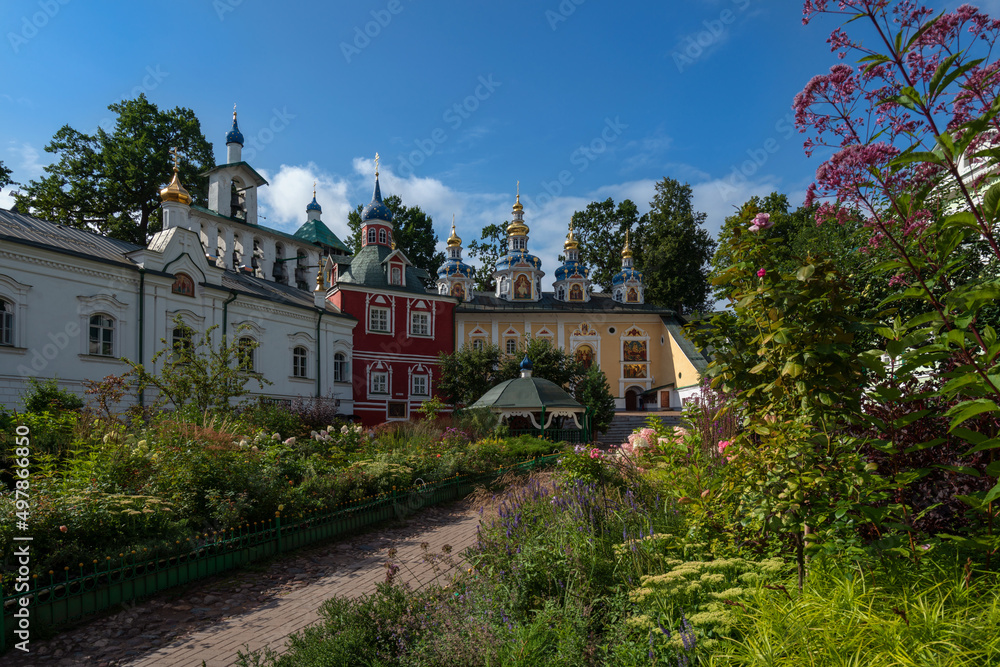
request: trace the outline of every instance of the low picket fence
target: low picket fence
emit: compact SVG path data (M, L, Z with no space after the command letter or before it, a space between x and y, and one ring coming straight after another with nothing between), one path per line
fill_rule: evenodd
M104 561L95 560L90 566L80 565L80 572L71 574L68 568L60 575L50 571L46 577L35 575L29 591L3 596L0 618L0 655L20 639L15 635L25 617L33 637L41 629L61 626L90 614L246 565L255 561L328 540L390 519L401 518L423 507L462 498L483 483L487 483L512 470L526 471L553 463L561 454L552 454L498 469L486 474L458 476L428 484L420 483L408 489L388 493L341 506L330 511L309 513L295 518L283 517L279 511L272 520L195 538L191 549L173 556L147 559L135 552L106 557Z

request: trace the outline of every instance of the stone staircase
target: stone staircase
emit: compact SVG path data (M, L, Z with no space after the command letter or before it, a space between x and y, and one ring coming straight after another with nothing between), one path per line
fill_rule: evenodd
M673 427L682 425L682 420L679 412L630 412L626 413L617 413L609 426L608 431L597 436L597 440L604 446L619 445L626 441L628 436L634 431L644 426L647 418L651 415L656 416L664 425Z

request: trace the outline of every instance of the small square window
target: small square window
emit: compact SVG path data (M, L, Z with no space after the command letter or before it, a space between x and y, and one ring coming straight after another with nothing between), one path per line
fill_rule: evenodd
M385 308L372 307L370 310L369 321L369 328L371 331L382 332L389 332L389 310Z
M430 335L430 314L425 312L415 312L411 314L411 324L410 331L411 335L426 336Z
M387 417L391 419L407 419L407 403L403 402L389 402L387 406Z
M472 340L472 346L474 350L478 350L480 351L484 349L485 345L484 340L480 338Z
M388 374L385 372L376 372L371 374L371 381L370 385L372 394L388 394Z
M416 396L428 396L428 384L426 375L414 375L412 378L412 394Z

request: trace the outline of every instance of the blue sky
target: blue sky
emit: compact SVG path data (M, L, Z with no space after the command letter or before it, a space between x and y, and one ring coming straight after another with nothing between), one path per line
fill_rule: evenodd
M647 211L654 183L665 175L692 184L697 209L708 214L707 227L715 234L725 216L751 195L780 190L800 204L820 158L806 159L791 119L791 100L810 78L835 62L825 41L833 22L801 23L801 3L764 0L709 0L613 3L596 0L484 1L377 0L277 3L254 0L177 0L167 3L66 0L4 0L0 49L0 159L21 183L38 177L52 156L42 149L64 123L88 132L113 120L107 104L142 93L162 108L190 107L197 115L220 163L225 159L224 138L235 102L246 141L244 157L271 182L260 195L264 224L289 231L302 224L315 179L327 224L344 237L348 210L371 199L374 153L380 152L382 189L430 213L443 244L453 215L466 245L486 223L508 220L518 180L531 234L530 245L551 277L571 214L593 200L630 198ZM0 207L12 203L6 190L0 196Z

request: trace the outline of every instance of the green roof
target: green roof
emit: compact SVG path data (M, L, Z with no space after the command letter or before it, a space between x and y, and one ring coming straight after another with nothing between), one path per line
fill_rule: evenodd
M365 245L358 253L353 256L348 268L343 269L338 276L338 283L361 285L370 288L382 288L424 294L428 293L422 279L428 275L426 271L412 266L405 266L405 286L390 285L383 262L396 251L388 247L380 245Z
M470 407L484 407L501 410L510 409L524 409L534 411L544 408L578 409L582 411L586 409L564 390L553 382L542 378L530 377L523 377L506 381L492 388Z
M346 253L350 253L350 249L320 220L310 220L305 223L295 232L294 236L302 239L308 242L340 250Z

